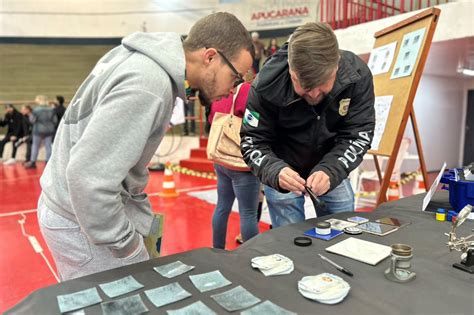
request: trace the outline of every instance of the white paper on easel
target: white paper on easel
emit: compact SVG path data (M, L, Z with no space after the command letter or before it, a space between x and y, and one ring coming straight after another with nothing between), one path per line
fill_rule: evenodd
M374 135L371 146L371 150L378 150L378 148L384 132L388 118L391 106L393 99L393 95L388 95L386 96L379 96L375 97L375 104L374 102L376 124L374 131Z
M374 76L380 74L388 72L392 64L397 43L396 41L386 45L375 48L372 50L369 59L368 66Z
M173 125L185 124L184 107L184 102L181 98L177 97L175 101L175 106L174 106L170 122Z
M431 186L424 199L423 198L423 203L422 210L425 211L427 207L431 200L431 199L435 192L437 187L439 184L442 176L444 172L447 165L445 161L444 163L441 170L435 180Z
M420 50L423 41L426 28L422 28L404 35L393 71L391 75L391 79L409 76L411 75L415 66Z

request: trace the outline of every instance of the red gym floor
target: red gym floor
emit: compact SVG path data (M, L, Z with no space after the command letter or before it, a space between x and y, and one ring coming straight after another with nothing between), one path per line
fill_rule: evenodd
M36 209L36 204L40 191L39 178L45 165L40 163L37 170L26 170L20 164L14 165L0 165L0 271L0 314L35 290L56 283L54 262L41 235L37 222ZM146 190L149 195L154 211L165 214L165 218L162 248L162 255L168 255L202 247L212 247L212 241L211 218L214 206L204 201L187 195L186 193L192 191L208 190L216 187L216 181L182 174L174 174L176 186L181 195L176 198L162 198L155 194L162 190L162 172L153 172ZM236 248L235 237L239 232L239 216L232 211L228 227L227 248L232 249ZM37 253L31 243L31 238L36 238L44 252ZM268 225L260 222L260 228L262 232L268 229Z

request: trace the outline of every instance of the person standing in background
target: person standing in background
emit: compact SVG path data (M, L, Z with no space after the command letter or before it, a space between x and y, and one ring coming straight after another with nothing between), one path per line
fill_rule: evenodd
M262 58L264 54L264 50L265 50L263 43L260 41L258 32L252 32L252 40L255 52L255 56L253 61L253 65L254 73L257 74L260 70L260 63Z
M30 162L25 163L25 168L30 169L36 168L36 163L42 141L44 141L46 150L46 162L48 162L52 153L52 140L56 130L57 118L54 108L48 107L48 100L46 96L42 95L38 95L34 101L39 105L34 108L31 116L32 120L31 121L33 125L32 132L32 150Z
M57 117L57 119L56 130L59 125L62 118L66 110L64 103L65 101L63 96L59 95L57 96L56 97L56 101L54 104L54 110Z
M29 162L31 157L32 139L32 128L33 126L31 122L33 119L32 114L32 110L31 106L27 105L23 105L20 111L23 116L23 138L19 139L21 140L15 143L18 148L21 144L26 143L27 148L26 149L25 160L22 165L24 165Z
M272 38L269 43L269 44L265 50L266 56L269 57L275 54L279 49L280 48L277 43L277 39L276 38Z
M235 170L224 165L213 163L217 177L217 202L212 219L213 241L213 248L225 249L228 221L232 206L237 197L238 207L240 218L240 231L244 242L258 234L258 220L257 211L259 202L260 182L249 170ZM226 113L230 113L232 109L235 116L242 118L244 114L249 90L251 83L245 82L238 86L235 90L236 95L231 94L227 97L212 103L210 113L208 120L211 125L216 112Z
M184 105L185 120L184 127L184 133L182 133L186 136L191 135L191 136L195 135L196 124L195 121L196 117L195 116L195 103L197 90L190 87L186 79L185 82L186 99Z

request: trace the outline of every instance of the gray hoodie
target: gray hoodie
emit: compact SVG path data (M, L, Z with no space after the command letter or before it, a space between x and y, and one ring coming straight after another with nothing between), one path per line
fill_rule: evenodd
M123 257L138 245L140 235L147 236L150 232L153 220L151 208L147 195L143 192L148 180L147 165L160 144L169 122L176 97L185 98L184 84L185 58L180 36L173 33L135 33L122 39L122 45L115 48L102 57L81 86L69 105L57 132L52 155L41 178L42 198L49 208L59 214L78 223L94 245L109 247L115 257Z

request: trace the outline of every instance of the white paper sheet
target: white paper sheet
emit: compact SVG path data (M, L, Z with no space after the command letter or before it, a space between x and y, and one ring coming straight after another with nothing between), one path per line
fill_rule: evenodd
M440 172L431 186L429 190L423 200L423 203L422 210L425 211L427 207L431 200L431 199L435 192L437 187L439 184L442 176L444 172L447 165L445 161Z
M375 101L374 105L376 116L376 123L374 131L374 135L371 146L371 150L378 150L380 142L382 138L385 128L393 99L393 95L388 95L386 96L379 96L375 97Z
M368 64L369 68L374 76L380 74L388 72L392 64L397 43L396 41L389 44L375 48L371 52Z
M184 108L185 105L183 100L181 98L177 97L175 101L175 106L174 106L170 122L171 125L176 125L183 124L185 123Z
M422 28L415 31L405 34L402 40L400 48L395 65L392 72L391 79L394 79L409 76L411 75L419 53L421 45L423 41L425 32L425 28Z

